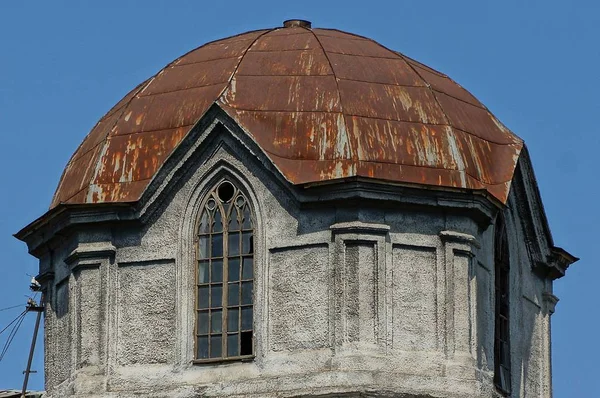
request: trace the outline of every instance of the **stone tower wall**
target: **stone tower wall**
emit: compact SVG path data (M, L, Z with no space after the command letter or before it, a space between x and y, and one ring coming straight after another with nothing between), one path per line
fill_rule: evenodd
M190 161L193 165L164 192L159 203L138 222L114 222L72 229L40 261L40 271L53 270L53 278L46 283L48 302L46 313L46 380L49 397L94 395L128 397L137 394L156 397L233 396L245 397L342 396L368 392L372 396L490 397L496 395L493 385L493 320L494 314L493 213L488 220L449 210L450 206L406 205L389 193L370 192L364 200L321 200L307 206L251 156L231 145L213 144ZM194 298L194 224L203 196L221 176L227 176L244 191L252 203L256 217L254 314L255 354L254 361L193 365ZM506 210L511 252L511 312L513 397L550 397L549 321L551 282L533 274L513 196Z

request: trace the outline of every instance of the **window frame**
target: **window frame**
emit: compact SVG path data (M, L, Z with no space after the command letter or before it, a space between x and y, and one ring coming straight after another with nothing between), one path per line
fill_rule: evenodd
M256 278L256 246L255 242L256 230L256 223L254 207L245 191L235 179L222 176L216 183L212 183L210 189L205 193L198 211L194 227L194 310L193 345L194 349L192 363L201 364L238 361L242 362L254 360L256 355L255 326L254 318L256 298L255 290ZM213 258L222 259L222 280L221 307L199 307L199 290L201 285L211 286L212 282L209 277L208 281L199 282L200 262L209 260L208 268L212 268L211 262ZM199 319L199 312L209 310L208 315L213 308L221 308L221 357L213 357L199 358L198 336L208 335L209 344L208 348L210 356L210 335L219 335L219 333L211 333L209 324L206 333L198 334ZM221 213L222 229L216 234L222 234L222 257L215 257L211 255L207 257L201 257L200 240L201 235L209 236L207 247L212 245L213 225L207 233L200 232L202 215L208 210L207 205L211 199L215 199L216 205ZM244 208L247 207L250 217L250 229L243 229L243 223L238 222L239 226L233 233L239 233L239 252L234 256L240 258L239 271L239 280L232 282L228 275L230 258L229 239L230 228L229 223L233 210L236 206L235 202L240 196L244 198L244 203L239 210L243 217ZM230 305L228 296L229 284L237 282L239 286L239 302L235 306L240 312L237 328L238 344L238 355L232 356L227 356L228 314ZM242 348L241 341L243 332L241 313L243 308L252 308L251 330L244 330L251 333L251 354L240 355ZM233 188L233 193L229 201L222 202L219 198L219 188L225 183L229 183ZM242 286L244 282L252 282L252 291L250 304L242 304ZM252 274L250 279L243 279L243 258L252 258ZM251 252L246 254L242 253L242 241L244 232L250 232ZM231 208L228 215L223 216L224 204L228 202Z
M496 224L494 230L494 341L494 384L498 391L505 396L510 395L512 390L512 368L511 363L512 359L511 350L510 317L510 255L506 225L506 221L503 213L499 213L496 220ZM501 374L503 369L507 378L503 378Z

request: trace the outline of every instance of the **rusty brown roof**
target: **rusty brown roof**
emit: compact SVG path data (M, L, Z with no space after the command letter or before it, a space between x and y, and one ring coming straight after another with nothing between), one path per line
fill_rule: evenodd
M447 76L367 38L335 30L293 27L254 31L206 44L177 59L129 93L100 120L84 140L67 165L51 204L125 202L137 201L160 167L212 104L217 104L254 139L287 180L296 185L356 176L402 183L485 190L502 202L506 201L515 167L523 142L500 123L477 99Z

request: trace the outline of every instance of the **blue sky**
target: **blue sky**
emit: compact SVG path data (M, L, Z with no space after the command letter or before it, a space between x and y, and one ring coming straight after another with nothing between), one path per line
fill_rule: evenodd
M27 302L29 275L36 274L37 262L11 234L46 212L62 171L72 153L100 117L129 90L180 55L208 41L254 29L279 26L285 18L309 18L315 27L335 28L364 35L450 75L482 101L504 124L525 140L530 152L555 242L581 258L555 286L555 293L560 299L552 324L554 389L556 398L600 397L598 331L600 327L596 286L600 273L596 265L596 227L600 220L596 211L599 191L597 171L600 148L599 127L591 117L600 114L600 45L600 4L596 1L564 1L546 0L489 2L475 1L304 1L300 2L248 1L209 2L185 1L22 2L0 1L0 204L0 272L4 282L0 292L0 309ZM22 325L5 358L0 363L0 388L20 388L33 329L34 315L30 314ZM29 387L43 390L43 357L40 343ZM23 310L18 308L0 312L0 330ZM1 351L7 333L0 334Z

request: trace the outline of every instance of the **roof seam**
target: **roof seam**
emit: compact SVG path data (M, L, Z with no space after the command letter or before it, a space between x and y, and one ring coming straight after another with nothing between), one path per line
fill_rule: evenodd
M398 55L406 59L409 64L415 64L414 66L434 74L436 74L440 76L438 77L449 78L449 76L443 73L420 62L416 60L411 57L397 51L395 51Z
M137 98L145 98L164 94L168 94L176 92L184 91L189 90L200 88L215 86L225 84L223 83L228 83L228 81L221 81L223 82L219 82L211 84L196 86L179 89L174 90L151 93L141 95Z
M520 142L513 142L503 143L485 138L479 136L473 133L449 124L432 123L421 121L411 121L385 118L346 113L341 111L337 112L317 110L274 110L270 109L266 110L241 108L232 106L228 104L223 104L227 107L236 111L247 112L262 112L285 113L322 113L339 115L343 115L351 117L358 117L367 119L371 119L395 122L400 123L418 124L420 125L433 126L448 127L459 131L484 141L497 145L505 146L520 145Z
M442 167L438 167L427 165L414 165L395 162L391 162L370 160L365 160L357 159L358 162L364 162L380 164L387 164L396 165L401 167L403 166L421 168L426 168L430 169L451 171L462 172L477 181L484 185L499 185L504 184L513 180L511 179L495 183L482 181L480 178L475 176L471 174L465 169L459 169L455 168L451 169ZM342 160L350 161L354 161L354 159L304 159L285 157L268 150L269 149L262 148L263 151L277 157L284 159L296 161L315 161L334 162Z
M170 127L160 128L149 130L136 131L124 134L119 134L111 136L115 138L120 137L124 137L136 134L142 134L155 132L160 131L175 130L188 127L195 125L195 123L189 123L191 124L187 124L176 127Z
M89 188L89 185L87 185L85 186L63 201L62 200L57 203L58 204L66 203L71 199L81 192Z
M356 54L351 54L338 51L327 51L327 53L334 54L349 56L354 57L360 57L378 59L388 59L397 60L402 58L394 57L387 57L370 55ZM385 50L392 51L388 49L387 49Z
M336 76L333 74L280 74L243 74L239 73L241 74L237 74L237 76L250 77L319 77Z
M416 70L414 66L404 59L403 56L398 53L398 54L411 69L425 82L427 87L431 92L435 101L439 107L445 119L446 119L449 126L454 127L453 124L450 124L450 119L439 101L434 91L431 87L431 84Z
M262 50L254 49L248 52L253 53L275 53L301 51L306 51L304 52L312 51L316 51L319 49L317 48L296 48L292 49L288 49L268 50Z
M335 80L340 107L341 114L345 129L346 139L348 143L348 148L350 152L350 158L356 160L358 159L356 152L359 148L352 148L352 143L350 139L349 129L346 120L341 92L336 74L330 59L317 34L311 29L307 29L312 33L321 48L326 59L329 65Z
M472 94L460 84L453 79L449 76L430 67L401 53L397 52L402 58L407 58L413 62L406 61L412 68L416 67L430 73L439 75L441 77L448 79L452 83L464 90L478 101L482 109L485 109L488 113L499 121L486 105L480 101ZM436 90L432 88L434 90L457 99L460 100L460 99L450 95L440 90ZM516 136L512 131L510 132ZM507 128L509 131L511 130ZM521 138L517 136L517 138Z
M150 177L142 179L129 181L121 181L101 182L96 182L93 184L92 185L114 184L128 184L146 181L150 180L154 178L154 176L152 177Z
M240 58L232 73L224 87L216 98L214 103L219 102L223 102L222 97L227 91L230 87L233 80L240 66L243 61L244 57L252 46L258 41L258 39L270 32L271 32L277 29L270 29L265 31L256 37L249 45L239 58Z
M353 33L349 32L346 32L338 29L332 28L314 28L318 30L329 31L333 31L341 33L347 35L356 37L358 39L346 39L349 40L363 40L372 41L370 38ZM343 40L344 38L337 37L333 36L327 36L329 37L342 39Z
M72 159L71 159L67 165L67 168L70 163L75 162L83 157L87 154L95 149L103 143L106 139L107 138L103 138L103 139L99 141L89 149L87 150L83 153L75 157L74 155ZM73 155L77 154L77 151L76 153Z
M272 29L257 29L251 31L239 33L228 37L216 39L203 44L203 45L199 46L180 57L178 59L183 57L191 52L209 45L215 45L220 42L230 40L229 42L230 43L245 41L251 39L247 39L231 40L232 39L238 37L239 37L252 33L259 32L263 32L263 34L269 31L274 30Z
M176 64L171 66L171 68L176 68L183 67L191 65L196 65L196 64L212 62L216 61L225 60L231 59L240 57L239 56L239 55L236 56L224 57L209 59L198 61L193 62Z

